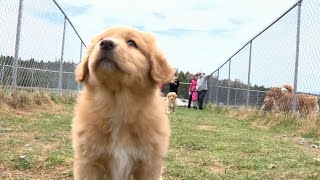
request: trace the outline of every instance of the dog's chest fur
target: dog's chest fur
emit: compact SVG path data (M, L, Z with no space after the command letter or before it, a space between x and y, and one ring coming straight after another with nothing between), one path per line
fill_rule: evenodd
M110 149L110 154L112 161L110 162L114 165L111 166L113 175L114 176L121 175L119 174L125 173L124 176L129 176L136 162L143 158L143 157L137 147L134 147L127 144L123 144L117 143L117 139L113 139L113 142ZM116 179L120 179L122 177L113 177Z
M111 130L109 134L109 139L110 141L109 146L105 147L109 157L111 158L112 168L112 173L114 173L114 176L118 175L124 172L126 173L130 173L135 165L137 163L141 161L145 161L147 152L145 152L144 144L139 143L143 142L144 137L138 137L133 134L135 134L134 129L136 128L131 128L124 123L119 120L114 119L115 123L113 123ZM130 175L126 174L125 176Z

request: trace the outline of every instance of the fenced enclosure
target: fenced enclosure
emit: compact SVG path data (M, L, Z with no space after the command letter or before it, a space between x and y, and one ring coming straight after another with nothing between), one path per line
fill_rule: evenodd
M60 7L55 0L1 0L0 3L0 68L0 86L7 88L47 89L51 91L55 90L62 91L77 91L79 87L74 78L74 68L79 62L86 46L76 30L67 16Z
M252 38L242 47L238 51L228 58L226 62L213 72L209 81L209 85L207 95L207 102L226 105L247 106L261 106L266 92L271 87L280 87L285 84L290 84L294 87L292 108L295 110L296 96L299 93L311 94L320 96L320 75L319 71L320 67L320 10L320 1L316 0L300 0L291 7L277 19L262 31Z
M266 92L271 87L279 87L286 83L294 86L294 102L297 93L320 95L320 60L320 10L320 0L300 0L291 7L267 27L251 39L235 53L228 58L226 62L213 72L208 82L208 89L205 102L236 106L261 106ZM76 91L80 88L74 77L74 68L79 62L86 47L83 41L67 16L59 6L55 0L0 0L0 86L12 88L45 89L52 91ZM188 98L188 82L181 84L179 89L181 97Z

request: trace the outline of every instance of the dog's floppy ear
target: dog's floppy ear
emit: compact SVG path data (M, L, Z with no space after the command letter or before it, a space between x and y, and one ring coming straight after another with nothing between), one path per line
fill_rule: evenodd
M85 59L79 64L78 64L75 70L75 77L78 82L82 82L86 80L86 79L89 74L88 61L89 60Z
M281 91L287 93L290 91L284 87L281 87Z
M154 80L156 84L165 84L170 82L174 77L175 72L174 68L170 65L169 64L165 56L158 50L157 50L151 54L151 76L153 80Z
M84 56L81 61L77 66L75 70L75 79L79 82L84 82L87 78L89 74L89 72L88 61L91 53L93 49L93 47L91 44L87 49L87 50Z

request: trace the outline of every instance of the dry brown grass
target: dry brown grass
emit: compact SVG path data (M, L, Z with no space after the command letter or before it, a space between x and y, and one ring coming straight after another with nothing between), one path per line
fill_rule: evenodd
M266 112L256 109L245 109L244 107L240 107L236 109L225 107L220 107L212 104L208 107L216 112L225 114L230 117L240 120L245 121L250 121L252 124L252 126L264 129L275 129L279 131L283 130L285 132L291 131L296 133L313 137L320 137L320 118L319 114L311 114L307 116L296 113L284 113L270 112Z
M76 97L60 93L61 94L37 90L32 91L28 91L23 89L18 89L14 90L6 89L0 87L0 111L4 113L12 113L18 115L26 115L30 112L36 110L53 111L61 109L64 104L72 103Z

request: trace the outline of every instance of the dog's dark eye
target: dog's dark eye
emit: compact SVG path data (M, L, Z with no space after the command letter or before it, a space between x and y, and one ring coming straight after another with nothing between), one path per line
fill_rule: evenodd
M133 47L138 48L138 47L135 41L131 40L128 40L127 43L128 46L132 46Z

